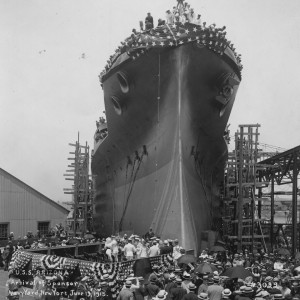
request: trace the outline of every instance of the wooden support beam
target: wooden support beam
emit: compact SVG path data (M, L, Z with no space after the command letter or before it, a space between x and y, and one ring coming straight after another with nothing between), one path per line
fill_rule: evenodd
M275 215L274 206L274 175L273 173L271 180L271 198L270 196L271 204L271 222L270 235L270 239L272 250L273 248L273 243L274 241L273 236L274 220L274 213Z
M293 174L292 180L293 182L292 191L293 189L292 202L292 254L293 256L296 254L297 244L297 197L298 191L297 186L298 174L297 159L297 155L295 151L294 153Z
M253 238L258 239L263 238L267 238L270 236L268 235L253 235ZM242 235L240 240L243 239L252 239L252 235ZM239 237L237 236L228 236L229 239L236 239Z

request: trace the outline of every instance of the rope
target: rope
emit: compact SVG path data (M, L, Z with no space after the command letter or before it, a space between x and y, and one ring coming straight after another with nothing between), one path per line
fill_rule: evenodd
M124 192L124 202L125 204L126 196L126 192L127 180L128 168L129 162L128 160L126 167L125 183Z
M123 211L120 223L119 222L119 231L121 231L121 227L120 226L122 226L121 222L125 214L125 212L127 207L128 197L128 193L126 198L125 194L126 196L126 188L127 176L128 164L127 162L126 177L124 192L124 205L125 203L123 210ZM135 166L135 163L137 159L135 158L132 169L129 181L129 187L128 191L130 191L130 186L132 183L133 174Z
M130 186L126 201L125 207L123 211L123 212L119 225L119 231L122 231L122 227L124 218L126 213L129 202L130 197L133 189L134 184L136 180L136 177L140 167L144 154L143 152L142 155L140 159L139 158L139 163L135 172L131 186ZM137 160L136 158L135 161Z
M209 201L207 193L205 184L204 184L200 169L200 164L198 162L198 158L197 159L194 163L195 170L197 175L199 176L202 187L204 192L204 196L206 200L207 204L209 208L210 217L210 225L212 225L213 218L212 207L212 202ZM199 136L198 139L197 145L195 149L195 153L197 153L197 151L199 143Z
M172 30L168 24L166 24L167 27L171 33L176 45L177 46L178 46L178 42L175 35L174 34Z

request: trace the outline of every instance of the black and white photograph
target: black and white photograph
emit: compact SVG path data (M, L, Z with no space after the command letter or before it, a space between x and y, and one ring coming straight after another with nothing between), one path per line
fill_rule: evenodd
M41 300L77 299L158 300L243 300L268 300L300 300L300 218L298 178L300 167L300 120L297 113L300 109L297 88L300 84L300 2L296 0L127 0L0 0L0 138L1 142L0 173L0 300L36 299Z

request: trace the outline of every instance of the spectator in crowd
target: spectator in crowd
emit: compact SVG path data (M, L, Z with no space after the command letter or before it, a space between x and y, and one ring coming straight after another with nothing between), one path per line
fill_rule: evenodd
M162 26L165 25L165 20L159 19L158 20L158 26Z
M187 294L183 296L182 300L199 300L199 298L197 296L195 292L196 290L196 285L191 282L187 288L188 292Z
M200 294L201 293L207 293L208 287L209 286L208 283L208 275L204 274L206 275L203 275L203 281L201 285L199 286L198 291L199 296Z
M4 250L2 254L3 263L4 265L4 271L7 271L8 269L9 264L11 257L12 254L10 250L10 246L8 245L7 245Z
M123 250L124 254L124 256L125 256L127 260L132 260L134 257L135 252L136 254L136 249L132 243L132 241L130 238L127 243L125 245Z
M119 294L117 298L117 300L134 300L134 296L132 291L131 288L131 283L130 281L126 281L125 285L125 289L122 290Z
M8 274L9 279L6 282L6 298L9 300L19 300L20 296L20 292L19 291L22 286L21 280L15 275L13 271L9 271Z
M171 288L170 293L170 298L174 300L181 300L187 293L186 288L185 290L182 286L182 279L178 277L175 280L175 287Z
M148 249L146 245L146 243L144 239L142 239L140 244L139 245L140 258L144 258L148 257Z
M145 240L147 241L154 237L155 235L151 227L149 230L145 235Z
M46 280L44 273L43 275L43 270L41 267L37 267L34 273L35 273L33 284L33 296L35 300L42 300L45 298Z
M118 257L119 251L118 242L117 244L116 237L114 236L112 236L111 247L113 260L116 262L118 261Z
M164 246L160 247L160 252L161 256L163 254L173 253L173 249L172 244L171 246L168 240L164 240L163 245Z
M173 258L176 260L182 255L180 251L182 248L183 247L179 246L179 242L178 239L175 239L174 241L173 254Z
M207 290L207 295L208 293L209 300L221 300L222 296L222 291L223 293L224 288L220 285L219 284L220 279L219 276L214 276L213 279L214 284L209 286Z
M184 272L183 275L183 279L182 286L187 292L188 293L190 292L189 287L191 283L192 283L190 274L186 272Z
M171 25L174 23L174 17L173 12L172 14L170 10L167 10L166 13L166 24Z
M12 232L11 231L8 237L8 238L10 241L14 240L14 233Z
M291 294L291 290L288 286L288 280L284 279L283 281L282 279L282 288L281 292L283 297L286 298L286 296L290 295Z
M39 239L42 237L42 236L39 230L37 230L36 235L35 237Z
M195 21L196 25L202 25L201 16L202 15L198 14L196 20Z
M28 240L25 242L24 249L30 249L31 247L31 246Z
M145 20L145 24L148 24L148 29L150 29L154 28L154 26L153 17L152 17L150 12L148 12L146 17Z
M112 262L113 262L112 253L111 246L110 245L105 247L106 249L105 254L106 254L109 261Z
M150 247L148 253L150 258L151 257L156 256L160 254L160 250L156 241L157 240L153 241L153 245Z
M156 282L158 281L158 278L154 275L152 276L150 276L149 279L150 282L145 286L146 293L148 294L148 299L152 299L153 298L157 295L160 290L160 289Z

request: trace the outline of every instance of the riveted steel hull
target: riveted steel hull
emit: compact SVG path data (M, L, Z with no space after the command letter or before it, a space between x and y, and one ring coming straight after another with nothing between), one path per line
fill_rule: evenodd
M234 85L232 96L225 108L215 99L219 92L216 83L221 74L230 74L238 81L231 64L227 60L204 47L198 47L194 44L187 44L179 47L160 50L153 49L137 60L125 62L115 69L103 83L108 131L108 135L100 145L95 145L92 161L92 172L95 176L95 223L97 232L105 236L120 231L132 231L142 236L151 226L157 235L163 238L178 238L185 249L199 249L202 231L210 229L213 222L219 213L219 186L223 179L225 162L227 157L227 146L223 138L224 132L239 84ZM125 73L128 80L129 92L122 91L117 72ZM117 97L121 114L117 115L111 97Z

